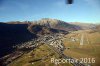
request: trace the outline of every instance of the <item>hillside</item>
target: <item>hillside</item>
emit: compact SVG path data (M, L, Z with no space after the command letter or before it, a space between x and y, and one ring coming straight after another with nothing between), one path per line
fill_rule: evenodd
M80 30L81 28L78 26L71 24L68 23L60 20L47 18L44 18L40 20L33 23L36 24L43 25L47 27L61 30L70 31Z
M29 31L34 34L40 35L51 34L58 33L62 33L67 34L69 32L67 31L62 30L51 28L47 27L47 26L36 24L31 24L28 28Z
M4 55L10 53L8 52L12 52L13 49L12 46L18 44L29 41L30 40L33 38L36 38L36 35L31 33L27 28L28 28L28 24L10 24L4 23L0 23L0 49L1 47L0 52L0 57Z

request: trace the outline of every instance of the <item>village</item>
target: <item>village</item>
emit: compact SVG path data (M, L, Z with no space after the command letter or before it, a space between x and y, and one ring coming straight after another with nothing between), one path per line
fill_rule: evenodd
M65 48L63 44L63 41L61 41L65 38L63 34L58 34L60 33L56 34L50 34L46 35L48 34L44 35L38 35L40 36L36 39L32 39L31 41L23 43L24 44L14 46L14 48L18 47L16 48L20 50L21 48L21 50L26 49L32 49L36 48L36 47L41 45L44 44L50 45L55 48L59 50L59 51L63 51Z

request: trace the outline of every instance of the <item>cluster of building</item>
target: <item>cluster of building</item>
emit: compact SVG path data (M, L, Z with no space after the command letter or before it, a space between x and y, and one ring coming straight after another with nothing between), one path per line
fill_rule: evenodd
M63 51L65 48L62 40L64 39L64 35L59 33L57 34L51 34L41 35L36 39L32 39L31 41L25 42L25 43L14 46L15 47L19 49L25 49L23 50L27 49L25 50L29 49L33 49L40 45L45 44L47 44L55 48L60 51Z

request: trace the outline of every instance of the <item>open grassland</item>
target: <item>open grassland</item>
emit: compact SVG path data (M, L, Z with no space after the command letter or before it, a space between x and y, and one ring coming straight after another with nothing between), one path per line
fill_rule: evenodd
M60 56L56 53L46 45L44 45L46 44L42 45L39 47L35 49L28 53L26 53L22 56L14 61L7 66L55 66L55 64L53 63L51 63L51 58L53 58L58 59L59 57ZM72 66L72 65L68 63L63 63L65 64L59 64L56 66ZM42 60L41 61L41 59L42 59Z
M92 58L90 59L94 58L95 58L95 63L89 63L92 64L94 66L100 66L100 33L99 32L95 32L91 33L89 31L83 30L84 31L79 31L73 32L67 35L66 34L66 39L64 41L65 47L67 48L64 52L65 55L75 58L79 59L82 58L89 58L87 59ZM83 45L80 45L81 36L83 35L83 40L82 38L83 41ZM74 37L75 40L73 40Z

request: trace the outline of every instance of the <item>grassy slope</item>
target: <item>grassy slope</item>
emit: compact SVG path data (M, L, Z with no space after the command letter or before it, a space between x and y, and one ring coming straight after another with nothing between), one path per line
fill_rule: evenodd
M51 58L59 58L59 55L56 53L55 53L49 48L45 45L43 45L39 47L34 50L33 50L30 52L25 54L21 57L17 59L8 65L9 66L55 66L55 64L53 63L51 63ZM39 59L43 57L46 57L44 56L48 56L46 59L34 62L33 64L31 63L29 63L29 61L33 61ZM65 65L70 66L71 66L73 65L67 63L65 64L60 64L56 66L67 66Z

